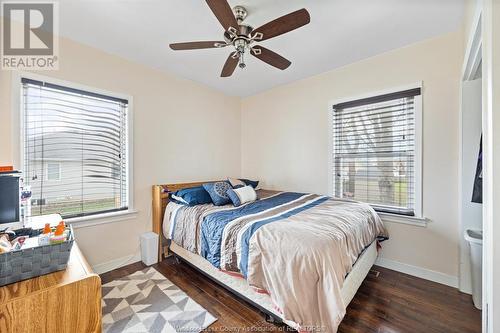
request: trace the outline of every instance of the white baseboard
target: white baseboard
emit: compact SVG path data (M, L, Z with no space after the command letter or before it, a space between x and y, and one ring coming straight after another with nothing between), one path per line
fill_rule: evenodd
M383 258L379 257L375 264L380 266L386 268L431 281L450 286L454 288L458 288L458 277L427 269Z
M393 270L417 277L453 287L454 288L458 288L458 277L427 269L379 257L376 261L376 265ZM140 252L136 254L119 258L103 263L92 266L95 273L100 274L116 269L141 260Z
M135 262L140 261L141 261L141 255L139 252L135 254L115 259L112 260L104 263L93 265L92 268L93 269L95 273L100 274L116 269Z

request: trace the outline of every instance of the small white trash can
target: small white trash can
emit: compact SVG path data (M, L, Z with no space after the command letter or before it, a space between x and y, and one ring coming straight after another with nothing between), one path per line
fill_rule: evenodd
M483 235L481 230L471 230L469 229L465 231L465 240L469 243L470 247L471 269L472 295L473 303L476 308L481 309L482 307L482 241Z
M158 238L159 240L158 234L151 232L146 232L140 236L141 256L142 262L146 265L150 266L158 262Z

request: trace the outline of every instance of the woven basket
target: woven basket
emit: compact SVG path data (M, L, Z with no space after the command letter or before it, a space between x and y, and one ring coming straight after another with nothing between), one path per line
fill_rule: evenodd
M9 284L58 271L63 270L67 267L71 250L74 240L73 228L70 226L68 239L62 243L41 246L2 253L0 255L0 286Z

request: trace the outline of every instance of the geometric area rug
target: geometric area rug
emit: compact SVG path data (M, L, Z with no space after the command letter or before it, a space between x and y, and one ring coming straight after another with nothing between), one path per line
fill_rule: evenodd
M102 324L103 332L111 333L118 332L198 333L217 320L214 316L194 301L175 285L155 269L151 267L134 273L125 277L110 282L102 286Z

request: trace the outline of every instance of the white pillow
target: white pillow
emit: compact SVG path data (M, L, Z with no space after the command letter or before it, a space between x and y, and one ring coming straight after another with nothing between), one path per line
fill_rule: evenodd
M232 202L235 207L237 207L245 203L252 202L257 200L257 195L255 189L251 186L245 186L240 188L232 189L228 190L227 193Z

